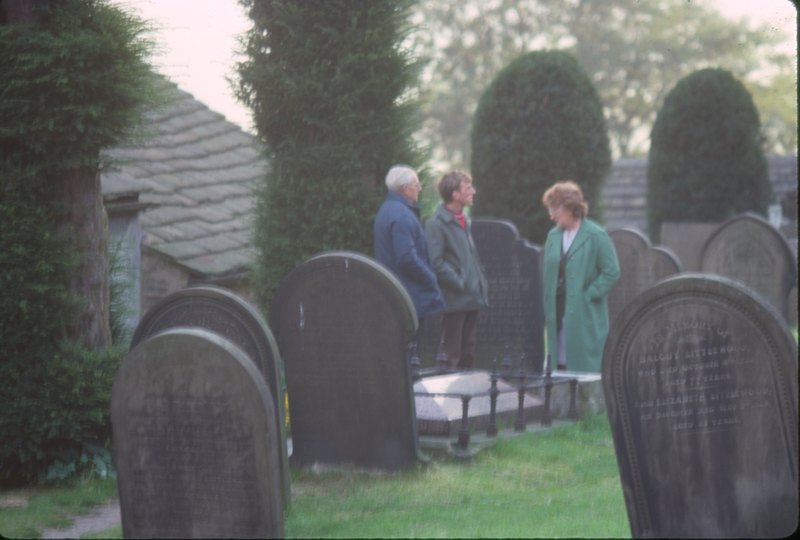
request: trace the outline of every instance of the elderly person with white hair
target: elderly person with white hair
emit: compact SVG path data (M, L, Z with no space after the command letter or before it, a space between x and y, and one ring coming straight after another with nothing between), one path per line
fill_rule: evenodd
M442 311L446 305L437 283L437 278L430 261L427 244L421 221L418 200L422 187L414 170L407 166L397 165L389 170L385 180L388 190L386 199L379 210L374 223L374 254L376 259L390 269L405 287L414 305L421 330L423 317Z

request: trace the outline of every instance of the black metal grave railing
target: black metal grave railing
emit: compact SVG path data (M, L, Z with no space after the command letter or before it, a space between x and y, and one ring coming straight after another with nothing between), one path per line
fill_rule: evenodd
M499 373L497 367L497 359L493 359L493 367L490 377L491 385L488 391L470 394L438 392L414 392L414 396L456 398L461 399L462 405L461 427L458 436L458 449L466 453L470 440L469 417L469 403L472 398L489 396L490 400L489 424L486 430L487 437L495 437L498 433L496 414L498 396L503 393L518 392L518 408L514 428L518 433L526 430L524 403L525 392L534 389L543 389L545 398L541 426L551 426L553 421L551 402L552 389L555 385L570 384L570 401L567 418L573 420L577 420L577 379L565 377L553 378L550 359L548 354L545 372L526 372L525 367L524 356L520 358L519 371L513 373L507 345ZM470 369L446 368L444 355L441 351L437 357L437 367L420 370L415 346L410 360L413 380L417 381L428 376L459 373L468 373L476 370ZM517 380L516 387L502 390L498 389L497 383L500 378L511 381Z

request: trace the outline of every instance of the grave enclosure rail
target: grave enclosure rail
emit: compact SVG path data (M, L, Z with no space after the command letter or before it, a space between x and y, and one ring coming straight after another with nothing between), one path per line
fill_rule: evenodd
M462 403L462 420L457 443L460 450L467 450L470 440L469 417L468 418L469 403L472 398L490 396L490 418L486 433L487 437L496 437L498 433L496 421L496 407L499 394L516 392L518 396L518 407L514 427L516 432L524 432L526 428L524 408L524 396L526 391L539 388L544 388L545 399L541 425L546 427L552 425L551 396L553 386L560 384L570 384L570 402L567 418L571 420L577 420L577 378L563 378L553 379L548 355L547 368L545 372L526 372L524 368L524 357L520 361L520 368L516 372L512 371L510 357L506 354L499 374L495 358L490 378L491 386L487 392L469 394L434 392L414 392L415 397L435 397L460 398ZM416 347L411 359L412 377L415 382L427 376L469 372L475 370L469 369L446 368L443 355L437 356L437 367L420 370ZM507 380L518 380L516 388L505 390L497 389L497 381L501 378Z

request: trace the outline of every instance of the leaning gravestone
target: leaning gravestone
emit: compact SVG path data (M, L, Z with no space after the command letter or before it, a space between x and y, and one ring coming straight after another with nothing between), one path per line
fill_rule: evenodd
M276 290L270 310L269 321L274 330L284 358L290 408L293 449L292 461L300 465L319 463L396 470L412 467L420 457L409 362L409 345L416 330L417 320L412 302L403 286L387 269L369 257L353 252L339 251L319 254L304 262L287 275Z
M797 271L795 261L790 248L784 237L765 220L754 214L746 213L727 220L705 243L701 255L701 272L724 276L739 282L754 290L767 299L784 318L788 321L788 296L797 279Z
M797 346L787 326L767 302L741 284L716 276L687 274L658 283L631 302L613 324L603 352L602 379L631 529L633 537L769 537L790 535L798 526L798 471Z
M607 300L608 305L609 321L613 322L626 305L643 291L665 278L680 272L680 265L675 255L669 250L662 247L654 248L642 233L633 229L619 229L609 233L615 248L620 268L620 277L610 291Z
M489 307L479 311L477 326L477 343L475 353L475 368L491 371L493 358L501 360L507 344L514 361L524 354L526 369L541 372L544 358L544 318L542 294L541 248L521 238L513 223L505 220L485 219L476 219L471 222L471 231L488 283ZM438 349L440 316L433 316L425 318L424 347L420 354L422 365L433 366Z
M131 350L145 340L168 329L180 327L194 327L206 329L226 338L242 349L261 371L267 383L274 401L275 421L282 439L286 442L283 369L278 348L272 333L262 317L251 305L229 290L219 287L204 285L178 291L164 298L145 314L135 330L130 346ZM291 501L288 459L285 443L281 451L280 459L285 506L289 506Z
M161 333L141 343L128 354L117 373L112 389L111 412L123 534L125 538L270 537L283 535L283 494L279 455L283 441L275 423L273 400L262 375L244 352L233 343L211 332L194 328L180 328Z

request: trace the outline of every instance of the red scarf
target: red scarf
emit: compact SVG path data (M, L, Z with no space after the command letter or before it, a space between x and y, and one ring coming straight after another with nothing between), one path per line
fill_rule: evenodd
M465 215L463 211L457 213L451 210L445 205L443 205L447 211L451 213L458 221L463 229L466 229L466 222Z

